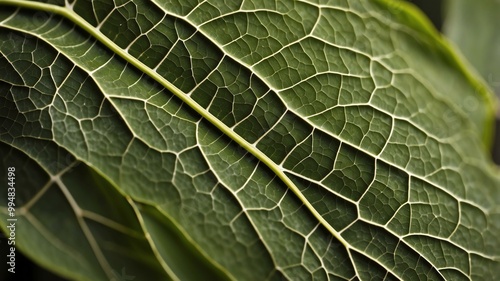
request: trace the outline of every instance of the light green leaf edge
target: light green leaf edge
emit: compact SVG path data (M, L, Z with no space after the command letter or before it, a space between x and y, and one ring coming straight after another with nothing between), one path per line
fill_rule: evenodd
M496 108L500 108L500 102L496 100L492 90L485 81L469 64L453 43L439 32L421 10L413 4L402 0L375 0L375 2L384 8L394 11L400 11L392 14L401 21L405 23L421 36L418 38L434 49L453 66L461 72L476 91L477 95L482 98L487 106L486 109L487 111L486 116L488 117L483 126L481 139L483 148L489 156L493 143L495 117Z
M500 48L497 47L500 40L500 33L497 23L497 17L500 10L500 2L495 0L472 1L456 0L453 1L447 0L444 3L444 15L443 32L449 39L461 52L467 60L483 78L496 93L497 98L500 98L500 84L496 80L500 74L500 68L498 63L500 59ZM500 108L499 106L497 114L500 114Z

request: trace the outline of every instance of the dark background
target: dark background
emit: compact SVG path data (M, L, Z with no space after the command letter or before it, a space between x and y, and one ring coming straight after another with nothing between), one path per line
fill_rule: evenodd
M416 5L417 6L426 14L436 27L437 29L441 29L443 16L442 18L443 13L442 8L442 0L408 0L408 2L410 2Z
M2 270L0 274L0 280L11 281L64 281L67 279L63 279L39 267L23 256L17 250L16 257L16 271L15 275L12 274L6 275L6 270ZM431 20L438 30L442 25L442 1L438 0L408 0L411 2L420 7L427 15ZM500 122L497 120L496 140L495 141L494 154L495 162L500 165ZM6 240L0 240L0 253L7 253L7 245ZM1 232L0 235L4 235Z

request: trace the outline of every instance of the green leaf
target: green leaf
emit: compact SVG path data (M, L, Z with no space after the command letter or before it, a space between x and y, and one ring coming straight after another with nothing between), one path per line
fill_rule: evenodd
M68 278L82 280L193 280L370 279L491 280L499 274L500 182L484 152L491 134L492 96L476 77L466 69L448 45L416 10L398 2L374 1L310 1L121 1L0 1L0 110L2 170L16 167L16 246L36 262ZM9 216L6 200L1 202L0 214L4 222Z
M463 54L494 90L500 97L500 69L497 62L500 61L500 50L498 47L500 44L500 33L497 27L497 19L500 12L500 2L492 0L474 1L469 1L460 0L456 1L446 1L446 15L444 27L444 33L456 44Z

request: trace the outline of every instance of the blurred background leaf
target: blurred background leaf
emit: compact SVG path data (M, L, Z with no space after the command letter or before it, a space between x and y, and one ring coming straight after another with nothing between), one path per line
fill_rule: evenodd
M469 62L478 72L494 91L500 99L500 30L499 26L500 4L500 0L482 0L478 1L458 0L448 0L444 2L444 20L442 28L443 33L455 44ZM500 165L500 102L497 109L496 136L493 148L493 158L496 163Z
M443 25L443 32L461 51L466 58L477 70L500 98L500 65L498 62L500 59L500 30L498 25L500 12L500 1L496 0L482 0L478 1L456 0L451 1L447 0L444 5L445 19Z

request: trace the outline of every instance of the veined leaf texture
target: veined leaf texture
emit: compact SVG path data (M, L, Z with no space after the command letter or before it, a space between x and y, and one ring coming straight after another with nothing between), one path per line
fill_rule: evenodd
M492 96L478 79L466 69L448 45L416 10L400 2L386 1L126 0L103 1L71 0L20 1L0 0L0 145L3 171L16 168L17 247L38 263L68 278L79 280L120 280L123 275L145 280L492 280L499 275L500 182L485 152L490 143L493 108ZM2 201L0 211L3 222L8 218L7 203Z

